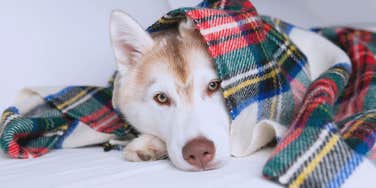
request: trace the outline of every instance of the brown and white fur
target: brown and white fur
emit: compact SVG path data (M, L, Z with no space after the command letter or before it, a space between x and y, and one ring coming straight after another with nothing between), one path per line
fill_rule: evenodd
M236 120L231 122L227 113L223 98L220 90L214 65L198 32L189 20L183 20L176 29L172 29L150 35L144 31L140 25L129 16L121 11L112 12L110 28L112 45L116 56L118 75L115 81L113 101L114 106L122 112L127 120L142 134L126 146L124 150L125 159L129 161L137 161L156 160L164 157L168 153L169 158L176 167L185 170L205 170L219 167L225 163L231 154L237 156L244 156L255 151L274 137L273 129L269 128L263 129L262 138L252 137L251 133L256 125L256 117L255 107L250 106L239 115ZM302 30L294 30L291 35L293 41L305 52L320 50L320 46L314 45L314 41L320 40L323 44L329 43L314 35ZM331 65L322 65L322 59L326 58L323 52L324 56L311 56L307 55L310 62L320 62L312 68L314 77ZM246 134L250 137L247 142L239 135ZM230 131L230 126L239 128ZM273 124L266 121L260 123Z
M217 77L212 60L209 56L205 45L200 39L198 32L193 27L189 21L182 22L178 28L150 35L143 30L134 20L124 13L117 11L112 13L111 24L111 37L118 68L118 75L115 82L114 105L123 113L125 117L142 135L135 139L124 148L124 157L130 161L138 161L158 159L164 156L168 152L169 159L179 168L185 170L198 170L215 168L220 166L230 157L229 144L229 120L221 93L217 87L209 89L208 83L217 84ZM215 147L214 158L207 164L203 166L193 166L183 159L182 149L189 141L198 138L204 138L213 142ZM156 98L160 93L168 97L167 103L161 103Z

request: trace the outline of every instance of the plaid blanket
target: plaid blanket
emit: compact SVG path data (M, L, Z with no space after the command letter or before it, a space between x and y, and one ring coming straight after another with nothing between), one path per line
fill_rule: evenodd
M99 144L103 143L111 139L124 137L128 135L134 135L138 133L123 120L119 114L112 107L112 87L71 86L69 87L41 88L30 88L22 90L16 100L16 104L3 112L1 123L0 136L0 145L3 151L10 157L24 159L38 157L48 152L52 149L65 148L71 148Z
M375 73L376 35L370 32L344 28L327 28L314 30L317 34L330 40L330 46L321 46L334 54L329 58L331 67L312 82L309 69L308 59L288 37L296 27L278 20L259 16L256 10L248 0L205 0L196 7L183 8L171 11L146 30L150 32L157 32L176 26L180 20L187 17L191 19L207 44L209 53L214 61L229 114L234 121L248 109L254 108L257 114L255 122L250 122L245 126L259 126L263 128L272 125L277 138L278 144L264 168L263 173L265 177L286 186L297 187L340 187L353 172L362 173L362 169L375 167L369 161L375 161L376 117ZM14 106L7 109L3 114L0 131L0 146L11 158L28 158L37 157L55 148L77 147L102 143L114 138L120 138L138 133L112 108L111 102L112 88L111 84L107 87L92 87L38 88L26 89L22 91ZM248 141L252 134L260 138L264 136L262 131L254 130L237 135L237 140ZM343 59L335 59L336 55L344 52L348 55ZM241 127L231 127L231 132L241 132ZM328 49L335 45L341 47L333 51ZM255 145L251 141L247 145ZM255 150L247 150L248 153Z
M310 84L306 91L301 107L284 138L280 141L263 169L264 176L289 187L340 187L353 172L362 173L360 168L373 168L376 163L376 74L376 34L367 31L348 28L322 28L313 30L341 48L350 58L352 62L337 62ZM276 26L283 30L291 30L294 26L274 20ZM364 172L363 176L371 178L370 172Z

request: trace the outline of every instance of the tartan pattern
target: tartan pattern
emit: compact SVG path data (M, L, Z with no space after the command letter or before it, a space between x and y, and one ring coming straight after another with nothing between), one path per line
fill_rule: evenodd
M285 125L290 125L287 135L280 141L263 169L264 176L283 185L291 187L339 187L363 161L370 159L376 162L376 118L375 71L376 37L373 33L345 28L334 28L316 29L315 31L342 48L351 57L351 62L339 62L325 72L317 79L311 83L308 71L307 59L287 37L293 26L278 20L259 16L251 3L247 0L204 0L198 7L178 9L170 12L149 28L148 32L156 32L176 26L180 20L189 17L194 23L208 46L208 50L214 61L230 116L235 119L240 112L250 104L256 103L258 110L258 120L269 119ZM64 140L81 122L97 131L123 136L133 130L127 123L122 126L122 122L111 107L111 88L79 87L68 87L55 94L45 97L46 104L42 104L26 114L21 114L16 107L11 107L3 113L0 142L2 148L10 157L17 158L37 157L61 145Z
M287 37L276 30L258 15L256 10L248 0L218 1L208 1L203 1L197 8L185 8L174 10L168 13L146 30L150 32L157 32L174 27L185 17L189 17L195 25L208 45L208 52L214 60L219 79L221 80L221 87L223 91L223 96L231 118L235 119L243 109L247 108L250 104L257 103L259 112L258 120L267 119L273 120L285 125L290 123L294 113L283 113L294 111L300 100L296 97L292 100L293 96L301 96L305 93L298 91L292 91L289 85L298 82L304 87L307 87L310 79L306 71L308 70L307 59ZM287 103L282 101L290 101Z
M370 32L344 28L327 28L314 30L342 48L351 57L351 63L339 62L324 73L310 85L306 93L302 108L289 129L287 135L277 146L264 168L263 174L268 178L290 187L340 187L365 158L375 161L375 153L374 149L376 137L376 102L375 98L376 84L376 63L375 59L376 35ZM295 27L285 23L289 28Z
M126 126L124 122L119 116L112 108L112 90L107 88L93 87L67 87L58 93L51 95L47 96L46 100L55 106L59 110L63 113L86 124L93 129L105 133L115 133L122 134L121 132L125 130L119 130Z
M87 126L100 133L112 134L120 137L134 132L130 125L124 122L118 114L113 110L111 102L112 94L112 87L101 88L103 87L75 86L77 87L67 87L56 93L44 97L45 103L40 104L35 106L31 111L27 112L21 113L17 107L9 107L3 114L1 124L2 129L0 132L0 146L9 157L14 158L34 158L42 155L55 148L60 148L65 139L79 126Z

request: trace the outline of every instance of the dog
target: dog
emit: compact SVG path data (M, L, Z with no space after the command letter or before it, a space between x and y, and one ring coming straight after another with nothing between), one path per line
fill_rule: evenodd
M146 161L162 159L168 156L174 165L183 170L192 171L209 170L221 167L229 160L230 156L243 157L250 153L241 153L240 149L229 147L237 140L230 137L230 127L256 122L256 115L252 108L245 109L235 121L231 121L226 108L213 62L207 51L207 47L189 19L182 20L177 28L167 30L151 34L147 33L136 21L124 12L117 10L112 13L110 23L110 32L112 45L116 59L118 73L114 82L113 104L125 117L127 121L142 134L130 142L123 150L125 159L129 161ZM310 41L329 43L314 34L310 34L303 30L292 31L290 36L293 42L304 52L315 50L321 50L319 45L315 45ZM307 53L308 62L315 62L311 68L312 79L316 77L330 66L320 63L326 56L311 56ZM262 140L255 145L253 151L262 147L261 143L266 143L272 140L274 136L273 131L266 131L263 138L252 138ZM305 40L301 40L304 33ZM273 124L266 121L265 124Z

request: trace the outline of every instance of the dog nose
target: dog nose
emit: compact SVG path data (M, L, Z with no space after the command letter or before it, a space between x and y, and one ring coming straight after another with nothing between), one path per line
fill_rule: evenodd
M190 141L184 146L182 151L183 155L183 158L190 164L204 170L208 167L209 162L213 160L215 153L215 147L213 142L205 138L201 137L194 139Z

